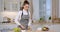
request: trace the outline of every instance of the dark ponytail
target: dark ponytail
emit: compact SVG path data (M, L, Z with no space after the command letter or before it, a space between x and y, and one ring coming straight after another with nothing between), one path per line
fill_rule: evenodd
M26 4L30 5L28 4L30 3L26 0L25 0L22 7L20 7L20 10L23 10L25 8L23 6Z
M23 10L24 8L25 7L20 7L20 10Z

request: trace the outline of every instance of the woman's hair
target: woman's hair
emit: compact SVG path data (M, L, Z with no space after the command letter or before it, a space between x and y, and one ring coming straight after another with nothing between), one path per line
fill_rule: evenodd
M22 6L21 8L20 6L20 10L23 10L25 8L23 6L26 4L30 5L28 4L30 3L26 0L25 0Z

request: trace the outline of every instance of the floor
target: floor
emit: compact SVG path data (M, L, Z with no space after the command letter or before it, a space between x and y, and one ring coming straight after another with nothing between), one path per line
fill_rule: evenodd
M34 32L39 28L41 28L45 26L49 27L49 30L54 30L56 32L60 32L60 24L48 24L44 23L46 24L42 24L38 23L40 24L33 24L31 25L32 29L33 32L34 30ZM16 27L18 26L15 24L7 24L9 25L5 24L0 24L0 32L2 31L3 32L7 32L8 31L12 32L12 30L15 26Z

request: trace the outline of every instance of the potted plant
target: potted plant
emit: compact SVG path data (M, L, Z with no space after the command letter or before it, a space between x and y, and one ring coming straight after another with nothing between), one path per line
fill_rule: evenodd
M43 16L42 18L39 19L39 22L43 22L44 20Z
M7 18L8 21L6 22L9 23L11 22L11 18Z
M51 16L50 15L49 20L51 20Z
M47 27L42 27L42 31L49 31L49 28Z
M21 29L19 28L14 28L13 31L16 32L21 32Z
M51 15L49 18L49 22L51 22Z
M4 17L3 20L2 24L3 23L11 23L11 18L7 17ZM4 20L4 18L5 18L5 19ZM8 21L5 21L6 20Z

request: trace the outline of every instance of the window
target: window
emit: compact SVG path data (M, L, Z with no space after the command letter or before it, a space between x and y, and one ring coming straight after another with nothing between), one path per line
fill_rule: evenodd
M39 14L40 18L43 17L45 18L46 12L46 0L39 0Z
M51 0L39 0L39 10L40 8L39 12L40 18L43 17L46 19L50 17L51 15Z

